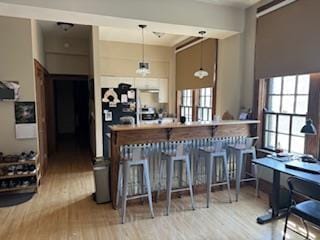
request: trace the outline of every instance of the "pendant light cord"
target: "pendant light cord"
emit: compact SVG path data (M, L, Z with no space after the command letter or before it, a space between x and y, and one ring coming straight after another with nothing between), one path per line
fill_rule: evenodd
M142 55L143 59L142 57L143 63L145 62L144 59L145 52L144 45L144 28L142 28L142 44L143 42L142 47Z
M201 62L200 68L203 69L203 37L202 35L201 46L201 57L200 64Z

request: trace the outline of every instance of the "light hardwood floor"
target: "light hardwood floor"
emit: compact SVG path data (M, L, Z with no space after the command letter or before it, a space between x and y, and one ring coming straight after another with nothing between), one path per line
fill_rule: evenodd
M7 240L43 240L104 239L108 240L119 239L220 239L233 239L237 240L244 239L264 240L281 239L283 226L283 219L261 226L256 223L256 217L264 213L268 206L265 194L259 199L254 198L254 189L250 187L242 187L239 202L228 203L226 191L214 192L212 196L212 203L209 209L205 208L205 195L196 195L196 211L190 210L190 200L187 196L173 200L171 215L165 216L164 206L165 202L154 203L155 213L155 218L151 219L147 204L128 204L127 224L120 224L119 213L112 209L110 204L104 204L98 205L91 199L91 195L94 190L93 176L90 165L88 152L76 150L65 153L57 154L50 162L48 174L41 184L39 191L31 201L18 206L0 209L0 239ZM289 230L289 239L303 239L303 238ZM316 234L315 230L311 231Z

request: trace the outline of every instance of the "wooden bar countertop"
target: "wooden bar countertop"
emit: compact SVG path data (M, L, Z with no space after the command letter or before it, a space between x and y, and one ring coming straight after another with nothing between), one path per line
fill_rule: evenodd
M250 124L256 124L261 122L258 120L222 120L220 121L215 121L193 122L188 122L183 124L179 122L172 123L150 124L145 124L123 125L115 125L109 126L110 130L118 132L119 131L142 130L157 129L172 128L176 128L197 127L201 127L208 126L208 127L212 126L229 125Z

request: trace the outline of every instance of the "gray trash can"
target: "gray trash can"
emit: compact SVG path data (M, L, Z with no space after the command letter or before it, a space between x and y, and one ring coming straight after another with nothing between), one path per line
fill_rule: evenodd
M110 186L110 161L108 160L105 160L101 161L96 161L93 166L95 183L95 189L94 200L98 203L106 203L111 201Z

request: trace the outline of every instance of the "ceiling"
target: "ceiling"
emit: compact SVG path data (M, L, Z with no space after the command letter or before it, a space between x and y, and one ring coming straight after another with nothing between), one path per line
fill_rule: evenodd
M73 38L88 39L90 35L90 32L91 26L87 25L83 25L75 24L72 28L67 31L65 31L60 27L58 26L56 22L48 21L38 21L45 36L52 36L69 38Z
M209 3L220 5L223 5L235 7L244 9L253 5L261 1L259 0L195 0L197 1Z
M121 42L138 43L142 43L142 35L141 31L138 27L132 28L125 28L103 27L99 27L100 33L100 40L113 41ZM188 38L189 36L184 35L170 34L166 33L159 37L153 33L154 32L147 27L144 32L145 44L152 45L168 46L171 47Z

